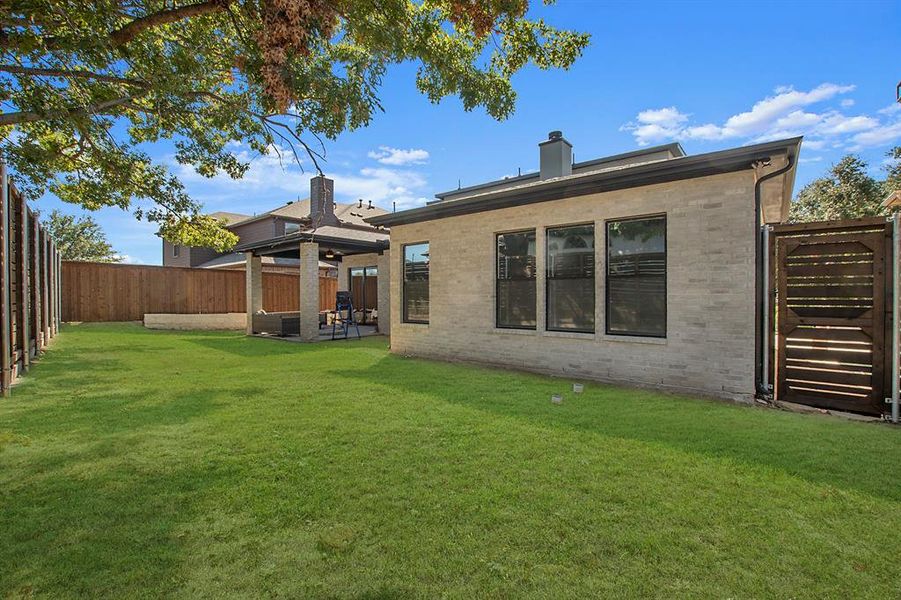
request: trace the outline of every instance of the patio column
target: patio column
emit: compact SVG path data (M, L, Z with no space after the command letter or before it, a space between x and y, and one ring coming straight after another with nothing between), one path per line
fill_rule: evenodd
M385 335L390 335L390 317L391 313L390 300L390 250L386 250L378 256L377 265L378 272L377 291L378 327L379 332Z
M318 271L319 259L319 244L314 242L301 242L300 247L300 275L299 279L300 317L300 336L303 341L317 341L319 330L319 275Z
M252 252L245 252L246 262L245 270L246 274L246 334L251 335L254 333L253 328L253 315L262 309L262 266L261 257L254 256Z

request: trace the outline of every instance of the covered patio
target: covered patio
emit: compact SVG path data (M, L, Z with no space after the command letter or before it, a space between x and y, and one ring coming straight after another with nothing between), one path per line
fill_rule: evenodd
M353 314L361 335L390 334L389 286L390 257L388 232L340 225L327 225L268 240L238 245L236 250L244 253L246 264L247 335L277 336L294 341L309 342L332 340L333 320L349 320L349 311L336 312L336 294L325 297L326 289L320 290L320 260L338 264L337 293L347 292L353 305ZM262 312L263 288L262 257L299 258L299 304L297 312L267 313ZM356 328L351 324L347 339L357 338ZM346 339L339 325L336 329L340 336L336 339Z

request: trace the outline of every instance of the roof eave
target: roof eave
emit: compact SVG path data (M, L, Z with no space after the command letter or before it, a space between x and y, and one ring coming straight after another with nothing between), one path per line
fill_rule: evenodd
M669 151L676 157L684 157L686 154L679 141L666 144L644 148L637 150L576 163L572 164L573 171L584 167L598 165L665 151ZM500 185L506 185L540 177L538 171L526 174L488 182L444 192L436 193L435 197L439 199L431 203L437 203L450 196L460 195L478 190Z
M294 247L303 242L314 242L331 246L337 249L346 249L356 251L380 251L389 247L389 240L352 240L345 238L303 232L299 233L247 243L239 244L234 248L234 252L253 252L265 254L284 251Z
M528 188L504 189L458 200L432 204L427 206L367 219L368 223L378 226L393 226L559 199L680 180L750 169L753 163L780 154L797 155L802 137L788 139L680 158L637 165L632 167L565 178ZM790 175L793 183L794 168Z

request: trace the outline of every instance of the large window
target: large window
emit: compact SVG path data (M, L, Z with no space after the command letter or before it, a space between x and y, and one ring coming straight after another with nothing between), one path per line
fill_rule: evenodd
M610 334L662 337L666 337L666 216L655 217L612 221L607 223L606 332Z
M569 331L593 333L595 325L595 258L594 225L578 225L548 229L546 237L547 251L547 278L546 287L547 329L553 331Z
M535 230L497 235L497 275L496 298L496 326L500 328L513 328L534 329L536 325L536 242Z
M404 245L403 286L403 321L411 323L428 323L429 319L429 243L424 243Z

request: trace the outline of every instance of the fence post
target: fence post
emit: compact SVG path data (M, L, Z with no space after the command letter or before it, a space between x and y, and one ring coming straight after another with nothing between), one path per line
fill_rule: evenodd
M56 255L56 269L57 277L56 294L57 312L56 310L57 318L57 330L58 332L62 322L62 270L61 266L62 260L62 256L58 249Z
M42 340L42 347L47 347L49 343L50 333L50 326L49 319L50 315L49 296L49 243L45 229L42 226L40 230L41 270L41 301L42 313L41 318Z
M27 204L24 194L19 194L17 201L19 228L17 251L17 263L19 276L18 297L19 320L18 327L22 358L22 368L23 372L27 371L30 365L30 326L29 322L30 296L28 249L28 233L29 229Z
M2 222L0 226L0 339L0 368L3 372L0 376L0 384L3 396L8 396L10 392L11 374L10 324L9 261L8 251L9 233L8 209L9 203L9 185L6 162L0 159L0 218Z
M48 255L49 267L48 271L49 277L48 283L49 287L49 294L48 294L50 314L49 322L51 338L55 337L57 332L56 317L57 307L55 299L56 293L56 265L55 254L56 256L55 244L52 238L48 234Z
M40 250L40 228L39 221L36 215L32 212L31 221L31 250L30 254L31 278L31 291L33 300L32 305L32 328L34 335L34 356L36 357L40 354L42 346L42 341L41 337L42 333L41 322L42 309L41 300L41 273Z

